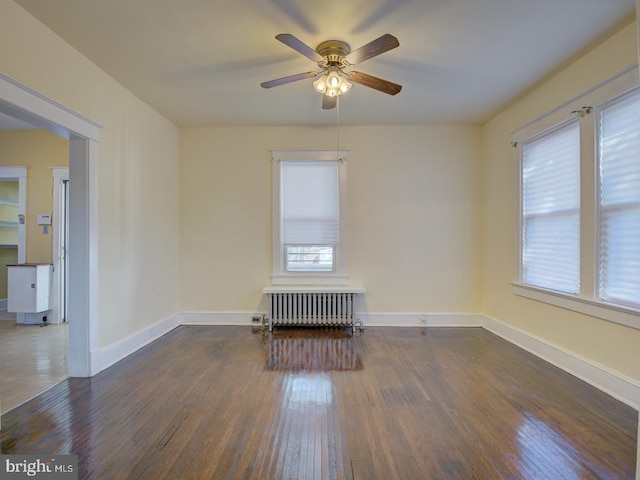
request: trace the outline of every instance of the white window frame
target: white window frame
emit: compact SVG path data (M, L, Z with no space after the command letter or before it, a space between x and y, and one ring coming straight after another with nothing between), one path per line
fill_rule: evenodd
M634 328L640 329L640 309L611 304L599 299L599 222L598 213L599 191L597 168L597 119L599 115L599 108L618 96L623 95L638 87L638 66L632 66L613 76L540 117L512 132L516 167L517 201L515 242L516 248L514 263L516 267L512 284L514 294ZM580 176L581 187L580 246L580 291L577 295L563 293L523 284L521 267L522 263L522 145L531 139L575 117L579 116L580 128L581 171Z
M346 285L348 280L347 263L347 176L348 150L272 150L272 192L273 196L272 205L272 273L271 277L272 285ZM330 272L304 272L286 271L284 263L284 247L282 242L281 195L281 169L279 164L283 161L330 161L337 162L338 168L339 233L339 241L335 248L334 257L334 270Z

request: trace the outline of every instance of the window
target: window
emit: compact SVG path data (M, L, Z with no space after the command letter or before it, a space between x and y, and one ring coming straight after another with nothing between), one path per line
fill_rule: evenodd
M577 122L573 122L568 125L551 131L523 145L522 186L522 281L526 284L568 293L579 293L580 267L580 145L579 126Z
M608 302L639 308L640 304L640 91L635 91L606 104L600 109L599 122L599 166L600 200L599 204L600 230L599 294L601 299Z
M282 245L284 249L284 270L288 272L334 272L335 249L339 240L338 169L338 161L325 161L321 162L286 160L280 164L281 180L281 189Z
M637 67L631 67L514 132L513 138L518 154L519 178L518 269L513 287L516 294L640 329L640 92Z
M273 151L273 270L272 281L273 285L292 284L346 284L346 151Z

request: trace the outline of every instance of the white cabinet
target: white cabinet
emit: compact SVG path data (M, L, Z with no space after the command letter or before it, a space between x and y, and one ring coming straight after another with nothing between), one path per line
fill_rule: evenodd
M48 264L20 264L16 265L8 265L8 287L7 312L33 313L43 312L50 309L50 297L52 269L52 265Z

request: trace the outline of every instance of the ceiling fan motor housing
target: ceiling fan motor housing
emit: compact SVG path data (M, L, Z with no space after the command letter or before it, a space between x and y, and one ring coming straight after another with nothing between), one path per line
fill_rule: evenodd
M349 45L345 42L337 40L328 40L319 44L316 48L317 53L326 58L328 65L336 64L341 65L345 56L352 52Z

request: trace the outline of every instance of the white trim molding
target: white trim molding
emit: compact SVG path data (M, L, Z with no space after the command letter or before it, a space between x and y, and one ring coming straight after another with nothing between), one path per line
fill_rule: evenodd
M634 408L640 409L640 383L632 379L568 350L522 330L485 315L483 320L482 327L492 333L548 362Z
M392 327L481 327L485 318L482 314L464 313L384 312L371 313L367 312L356 312L356 320L361 321L363 327L375 327L379 326ZM254 316L268 316L268 311L189 311L179 313L180 325L234 325L241 326L254 325L250 319ZM297 287L266 287L274 292L281 288L290 290ZM348 287L335 287L336 291L342 289L348 291Z
M179 326L180 326L180 319L179 315L173 315L153 324L107 346L93 351L92 363L96 368L96 373L109 367L159 338Z
M70 138L70 133L89 140L98 140L99 132L102 126L32 89L5 75L0 72L0 111L32 125L68 139Z
M301 273L284 273L280 274L271 274L272 286L310 286L314 285L321 286L330 286L341 285L346 286L348 282L348 275L341 275L329 273L325 274Z
M235 311L231 312L209 311L193 311L179 313L180 325L227 325L238 326L257 325L252 323L252 316L267 316L269 312L249 311Z
M356 314L356 319L361 322L363 327L375 327L379 326L390 327L482 327L483 315L472 313L443 313L421 312L362 312Z

